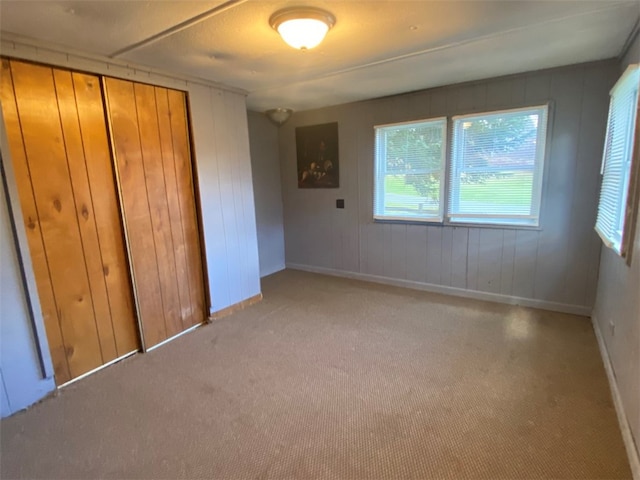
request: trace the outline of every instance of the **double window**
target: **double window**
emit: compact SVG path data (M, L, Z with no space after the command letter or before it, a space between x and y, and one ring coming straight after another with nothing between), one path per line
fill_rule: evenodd
M462 223L472 223L496 225L538 226L539 216L548 110L545 106L452 117L451 121L452 137L450 152L447 159L447 117L400 124L375 126L376 138L374 201L374 218L385 220Z
M632 173L633 146L638 106L638 94L640 78L640 67L632 64L626 71L611 91L611 95L601 174L603 175L596 225L596 230L606 245L621 255L625 255L633 222L633 195L629 196Z

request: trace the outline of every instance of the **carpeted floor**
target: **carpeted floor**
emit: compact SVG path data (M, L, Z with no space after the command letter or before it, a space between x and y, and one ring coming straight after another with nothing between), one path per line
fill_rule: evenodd
M299 479L498 478L631 478L630 472L594 333L587 318L461 299L293 271L284 271L263 280L263 302L184 336L148 354L138 355L72 385L40 404L1 422L1 478L200 478L241 479L294 478Z

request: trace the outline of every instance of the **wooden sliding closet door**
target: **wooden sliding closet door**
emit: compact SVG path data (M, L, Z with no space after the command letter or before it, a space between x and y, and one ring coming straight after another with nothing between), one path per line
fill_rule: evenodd
M185 93L179 91L105 77L104 85L122 201L137 300L145 347L149 348L187 329L204 321L204 296L202 264L191 163Z
M7 59L2 59L0 97L35 276L57 382L61 384L138 349L138 337L113 171L99 77Z

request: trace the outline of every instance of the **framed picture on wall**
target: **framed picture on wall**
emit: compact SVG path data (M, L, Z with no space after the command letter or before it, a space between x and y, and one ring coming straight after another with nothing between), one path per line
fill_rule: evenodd
M298 188L339 188L339 159L338 136L338 122L296 128L296 143Z

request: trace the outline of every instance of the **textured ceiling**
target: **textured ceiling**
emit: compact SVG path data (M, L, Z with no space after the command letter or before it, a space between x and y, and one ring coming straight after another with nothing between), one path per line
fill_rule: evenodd
M301 110L489 77L613 57L619 54L640 16L640 0L556 1L495 0L405 1L307 1L299 2L263 0L181 1L170 0L136 1L97 0L89 1L32 1L0 0L0 28L3 34L9 33L61 46L201 78L248 90L248 108L259 110L276 107L289 107ZM306 52L297 51L286 45L268 24L269 16L278 9L296 4L317 6L331 11L338 21L321 46ZM196 20L169 34L156 36L195 17Z

